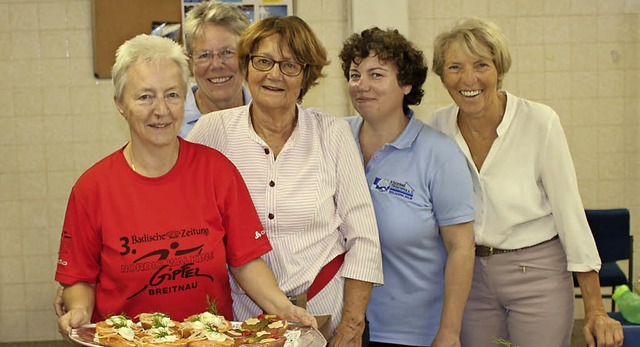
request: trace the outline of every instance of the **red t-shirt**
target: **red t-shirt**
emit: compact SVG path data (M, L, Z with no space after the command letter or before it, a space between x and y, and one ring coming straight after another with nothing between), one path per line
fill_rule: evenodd
M180 139L180 154L175 166L166 174L157 178L142 177L130 169L121 149L103 159L84 173L75 184L70 195L63 227L56 278L60 283L70 285L81 282L96 284L96 301L92 321L103 320L107 315L124 313L131 317L143 312L161 311L178 320L207 310L207 298L216 302L219 310L229 321L233 318L227 266L240 266L271 250L243 179L233 164L216 150Z

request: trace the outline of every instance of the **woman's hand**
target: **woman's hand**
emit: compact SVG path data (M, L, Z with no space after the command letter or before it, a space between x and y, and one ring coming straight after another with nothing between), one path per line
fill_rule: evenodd
M60 286L59 286L56 293L53 304L57 317L60 317L67 313L66 307L64 305L63 297L63 293L64 287Z
M70 286L67 286L57 291L54 301L54 307L58 313L57 305L59 301L61 306L66 308L66 312L59 316L58 321L58 331L65 340L69 340L69 333L72 329L91 322L95 301L95 285L83 282L78 282Z
M297 322L301 324L306 326L310 326L317 329L318 325L316 319L309 312L302 308L294 305L290 304L279 313L276 313L287 319L288 321Z
M585 315L584 322L583 331L587 345L590 347L621 347L624 339L622 327L620 322L608 316L604 311L593 312Z
M257 258L237 267L228 267L231 273L237 282L247 294L264 312L274 314L280 315L289 320L294 321L317 328L317 323L314 317L310 313L303 309L292 304L282 291L281 291L271 270L261 258Z
M69 334L72 328L76 328L81 326L85 324L89 324L91 317L91 312L88 310L79 308L77 309L73 309L67 312L58 318L58 330L61 335L65 340L70 341Z
M328 345L332 347L347 346L360 346L362 343L362 337L365 327L365 315L367 306L370 298L372 287L372 283L346 278L344 286L344 303L341 320L335 330Z
M455 333L447 332L442 330L438 330L437 334L432 342L431 347L460 347L461 343L459 337L459 333Z
M362 346L362 336L364 331L365 325L364 317L360 322L360 320L356 321L352 320L349 322L343 318L336 328L329 342L329 347L352 346Z
M588 347L617 347L622 346L624 337L621 324L608 316L603 306L599 280L598 274L593 270L588 272L575 272L582 294L585 314L583 330L585 341Z

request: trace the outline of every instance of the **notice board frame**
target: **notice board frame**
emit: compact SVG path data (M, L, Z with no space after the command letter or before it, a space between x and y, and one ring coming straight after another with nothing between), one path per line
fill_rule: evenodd
M111 69L115 61L115 53L118 47L127 40L139 34L145 33L150 34L154 24L159 22L178 23L182 24L182 0L92 0L93 34L94 66L94 74L96 78L111 78Z

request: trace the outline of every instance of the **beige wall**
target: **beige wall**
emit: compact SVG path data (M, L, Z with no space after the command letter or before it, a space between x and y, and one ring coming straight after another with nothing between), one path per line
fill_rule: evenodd
M112 105L110 81L93 79L90 0L0 0L0 123L3 127L0 143L0 307L0 342L58 339L51 302L55 286L53 279L62 220L69 191L76 178L93 163L122 145L128 137L126 126ZM475 15L490 18L502 26L511 41L515 64L503 87L515 94L548 104L560 113L572 149L584 202L587 207L630 207L634 226L639 225L640 183L637 172L640 156L638 106L640 79L639 0L410 0L409 36L431 56L431 41L437 32L460 16ZM308 21L329 49L333 62L327 69L328 77L309 93L305 104L342 116L352 113L336 55L344 38L349 34L347 0L296 0L297 14ZM435 108L450 102L438 79L431 74L428 79L426 99L416 111L423 120Z

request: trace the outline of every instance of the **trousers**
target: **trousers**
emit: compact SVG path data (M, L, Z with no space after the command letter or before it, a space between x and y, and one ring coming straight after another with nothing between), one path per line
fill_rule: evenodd
M512 342L512 346L527 347L568 347L570 343L574 314L574 291L572 275L567 269L566 255L559 240L554 240L529 248L507 253L475 258L474 271L471 292L464 312L461 335L461 343L463 347L496 347L495 339L504 339Z

